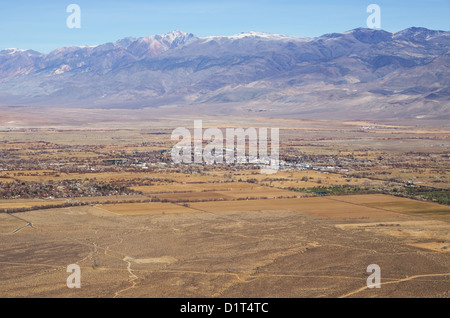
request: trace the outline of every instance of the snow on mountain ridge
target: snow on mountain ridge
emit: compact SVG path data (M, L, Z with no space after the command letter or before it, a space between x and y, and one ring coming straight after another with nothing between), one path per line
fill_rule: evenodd
M212 36L200 37L198 38L206 40L223 39L238 40L248 38L257 38L271 40L309 40L309 38L299 37L286 35L276 34L261 32L254 31L250 31L248 32L244 32L229 36Z
M197 39L207 41L217 39L223 39L238 40L248 38L254 38L272 40L314 41L315 37L302 37L254 31L244 32L229 36L206 36L202 37L189 33L178 30L171 31L171 32L137 38L133 37L128 37L120 39L114 42L105 43L97 45L92 45L61 47L46 54L31 50L26 50L15 48L11 48L0 50L4 54L11 54L27 52L28 51L45 55L59 53L65 51L72 51L78 49L93 49L107 45L120 46L127 48L134 43L139 42L141 43L157 41L171 48L187 43L188 41ZM412 27L407 29L391 33L393 39L407 35L410 37L413 32L415 37L424 33L426 40L432 39L438 35L450 36L450 32L429 30L425 28ZM381 32L390 33L382 30L376 30L359 28L336 34L343 35L348 35L360 32L370 33L373 32ZM326 34L319 37L325 37L331 34Z
M10 54L13 54L19 52L24 52L27 50L16 48L8 48L2 51L7 51L9 55Z

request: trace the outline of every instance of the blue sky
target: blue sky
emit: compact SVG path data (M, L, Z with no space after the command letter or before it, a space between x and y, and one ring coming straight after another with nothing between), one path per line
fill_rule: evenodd
M342 32L359 27L366 27L366 21L369 14L365 10L370 3L378 4L381 9L381 28L392 32L415 26L449 31L450 21L450 0L316 0L229 0L225 1L203 0L160 0L156 1L132 0L125 1L113 0L41 0L37 1L11 0L1 0L0 5L0 49L16 47L23 49L33 49L46 53L61 46L82 45L94 45L112 41L129 36L139 37L179 30L202 36L215 35L230 35L247 31L256 31L301 36L313 37L332 32ZM66 20L69 15L66 11L67 6L73 3L81 6L81 29L69 29L66 25Z

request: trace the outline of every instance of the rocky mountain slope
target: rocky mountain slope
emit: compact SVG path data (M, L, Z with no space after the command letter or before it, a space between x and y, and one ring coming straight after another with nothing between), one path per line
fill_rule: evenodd
M315 38L302 38L254 32L243 33L227 37L199 37L179 31L141 38L129 38L92 47L66 47L44 54L30 50L7 49L0 52L0 105L7 106L25 105L79 107L95 107L132 108L192 105L218 113L256 113L274 116L290 116L320 118L450 118L450 32L413 28L394 33L360 28L343 33L328 34Z

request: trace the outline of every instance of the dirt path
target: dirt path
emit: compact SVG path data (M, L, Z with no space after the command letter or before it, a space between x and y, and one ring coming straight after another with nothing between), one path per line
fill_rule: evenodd
M117 298L120 294L124 292L132 289L135 288L136 284L137 284L136 281L137 280L140 278L134 274L131 268L131 262L133 259L127 256L122 260L125 262L127 262L127 270L129 273L129 281L131 284L132 285L124 289L118 291L114 294L113 298Z
M394 284L395 284L419 278L428 277L450 276L450 273L445 273L441 274L430 274L416 275L396 280L394 280L386 282L382 282L381 285ZM366 286L363 287L349 293L348 293L338 297L340 298L345 298L363 291L369 288Z
M133 288L137 285L135 281L139 278L135 275L134 275L131 269L131 262L134 258L112 250L108 247L105 248L96 244L95 242L90 244L82 242L78 240L64 235L61 239L68 240L87 247L94 250L89 253L93 255L99 250L103 250L106 256L114 257L115 258L119 258L123 261L127 263L127 270L130 275L129 282L133 285L121 291L116 292L114 298L115 298L121 293L125 291ZM20 220L28 224L17 229L12 233L17 233L22 229L29 226L33 229L37 230L50 235L55 235L55 233L41 229L36 227L29 221L12 214L8 213L6 214L10 216ZM90 256L88 255L86 258Z

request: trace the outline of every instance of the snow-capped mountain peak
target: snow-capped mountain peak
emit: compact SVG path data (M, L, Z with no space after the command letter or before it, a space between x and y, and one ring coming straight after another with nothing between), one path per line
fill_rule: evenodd
M26 50L15 48L8 48L2 51L8 54L12 55L16 53L22 53L26 51Z
M274 34L262 32L252 31L248 31L250 32L244 32L234 35L230 36L229 38L235 39L239 39L249 37L254 37L271 39L278 38L285 38L289 37L285 35Z

